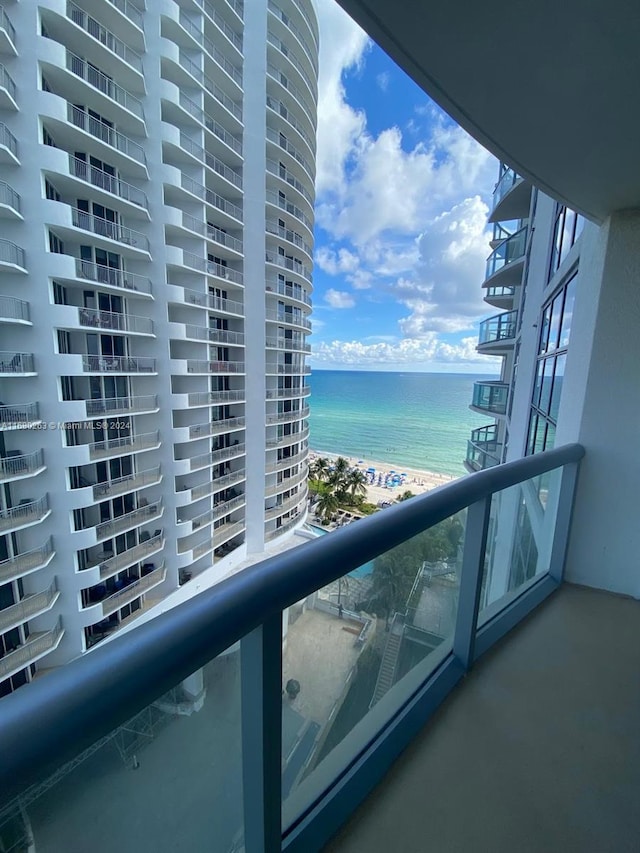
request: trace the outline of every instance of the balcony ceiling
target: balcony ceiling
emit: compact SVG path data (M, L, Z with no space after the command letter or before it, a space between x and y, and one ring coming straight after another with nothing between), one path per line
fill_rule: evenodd
M601 221L615 210L640 206L640 170L637 165L640 146L640 111L636 108L640 63L640 8L636 0L563 0L538 0L534 3L520 0L451 0L441 3L412 0L339 0L340 4L415 81L432 98L483 145L547 193L577 209L592 220Z

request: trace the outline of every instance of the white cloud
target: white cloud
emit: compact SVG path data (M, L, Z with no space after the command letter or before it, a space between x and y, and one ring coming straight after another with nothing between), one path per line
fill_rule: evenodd
M316 188L318 193L338 190L345 178L345 165L366 125L366 117L362 111L356 111L346 103L342 75L345 70L359 67L364 55L370 44L367 36L338 5L334 0L318 0L318 11L321 37L320 46L318 93L318 146L316 162Z
M440 341L437 334L433 333L420 339L406 338L396 342L381 340L371 343L356 340L348 341L334 341L321 343L314 347L313 358L314 363L324 365L355 365L371 367L389 365L458 364L481 366L492 373L500 361L494 357L480 355L475 351L476 337L463 338L458 344L450 344Z
M390 76L388 72L380 72L376 77L376 82L379 89L385 94L388 90L390 80Z
M337 252L332 250L327 247L322 247L316 252L314 260L316 264L324 271L333 276L344 273L353 273L358 269L360 261L358 255L345 248L340 248Z
M355 303L355 299L348 292L335 290L336 289L328 289L324 296L325 301L332 307L338 309L345 309L354 307Z

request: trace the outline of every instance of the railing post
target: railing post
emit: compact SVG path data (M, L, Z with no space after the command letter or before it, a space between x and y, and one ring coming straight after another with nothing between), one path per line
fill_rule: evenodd
M282 705L282 614L278 613L242 639L240 655L241 669L241 704L244 834L244 850L248 853L276 853L281 850L282 831L281 827Z
M575 462L564 465L562 470L559 490L554 532L549 564L549 575L560 584L563 580L565 563L572 515L575 498L576 486L579 467L579 463Z
M453 652L466 669L470 668L474 660L474 651L476 630L489 520L491 504L490 495L468 507L466 521L457 617L453 645Z

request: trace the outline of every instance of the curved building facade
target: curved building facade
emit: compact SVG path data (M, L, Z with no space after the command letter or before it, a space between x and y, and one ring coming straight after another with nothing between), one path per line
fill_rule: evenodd
M307 337L310 331L318 57L318 23L310 0L266 0L245 11L240 0L166 0L143 7L125 0L27 0L0 8L0 350L0 696L31 680L39 670L61 665L116 633L214 583L294 529L305 517L308 424Z

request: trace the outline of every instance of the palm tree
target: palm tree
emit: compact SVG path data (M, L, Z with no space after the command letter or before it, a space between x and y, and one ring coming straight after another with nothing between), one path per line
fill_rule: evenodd
M350 472L349 463L347 459L343 457L338 457L333 465L333 469L330 473L328 480L329 484L333 487L340 502L344 502L347 496L346 479Z
M327 478L329 468L329 461L323 457L318 457L313 463L311 473L313 478L321 481Z
M415 496L414 493L409 490L406 490L401 494L397 496L396 501L398 502L402 502L410 499L411 498Z
M367 493L366 478L362 471L354 469L349 471L345 481L347 488L350 492L354 501L357 496L365 496Z
M320 495L316 505L316 512L317 516L326 520L329 519L338 508L339 504L337 497L330 491L325 491Z

